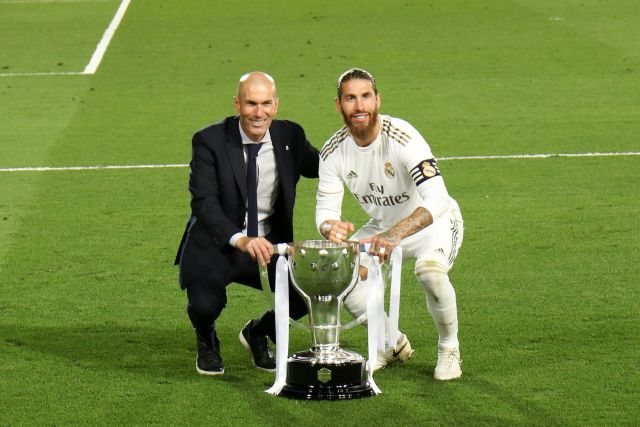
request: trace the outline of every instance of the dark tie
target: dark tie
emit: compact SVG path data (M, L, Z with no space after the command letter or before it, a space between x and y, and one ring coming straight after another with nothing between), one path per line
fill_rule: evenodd
M262 143L253 143L247 145L248 160L247 167L247 235L250 237L258 237L257 198L257 175L256 160L259 150L261 149Z

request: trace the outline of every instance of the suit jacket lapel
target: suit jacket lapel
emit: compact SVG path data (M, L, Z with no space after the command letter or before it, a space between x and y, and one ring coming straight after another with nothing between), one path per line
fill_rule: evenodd
M247 196L246 183L246 167L244 157L244 152L241 138L239 130L239 119L235 117L228 121L226 131L226 149L234 177L243 199L246 201Z
M270 129L270 133L274 151L279 181L280 190L284 198L285 206L289 205L292 194L292 189L294 185L291 168L294 166L289 162L290 157L287 153L290 149L288 140L287 142L281 133L278 125L274 122Z

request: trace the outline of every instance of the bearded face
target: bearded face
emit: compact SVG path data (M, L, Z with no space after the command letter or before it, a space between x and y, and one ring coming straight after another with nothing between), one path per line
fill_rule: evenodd
M360 79L353 79L342 84L342 95L335 101L338 109L342 115L343 119L351 134L359 145L367 145L374 140L377 135L379 126L378 121L379 117L380 97L375 93L371 81Z
M376 135L378 118L379 116L378 110L376 107L374 110L369 112L361 111L349 116L343 111L342 112L343 119L353 137L359 140L365 140L374 139Z

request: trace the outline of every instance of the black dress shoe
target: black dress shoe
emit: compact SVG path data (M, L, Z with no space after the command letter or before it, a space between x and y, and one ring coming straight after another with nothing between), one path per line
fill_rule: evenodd
M257 368L271 372L274 372L276 368L275 358L270 350L266 336L257 335L252 335L252 329L254 324L254 320L250 320L241 331L239 335L240 342L252 356L252 362Z
M209 334L202 334L196 331L197 348L196 365L196 369L199 374L209 376L224 374L224 365L220 355L220 342L214 330Z

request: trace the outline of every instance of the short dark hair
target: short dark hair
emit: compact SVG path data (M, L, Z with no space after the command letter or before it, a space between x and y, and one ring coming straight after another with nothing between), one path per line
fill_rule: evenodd
M340 99L342 94L342 84L348 81L356 79L369 80L372 84L372 86L376 95L378 94L375 79L372 74L365 70L360 68L351 68L346 71L339 76L337 83L337 91L338 99Z

